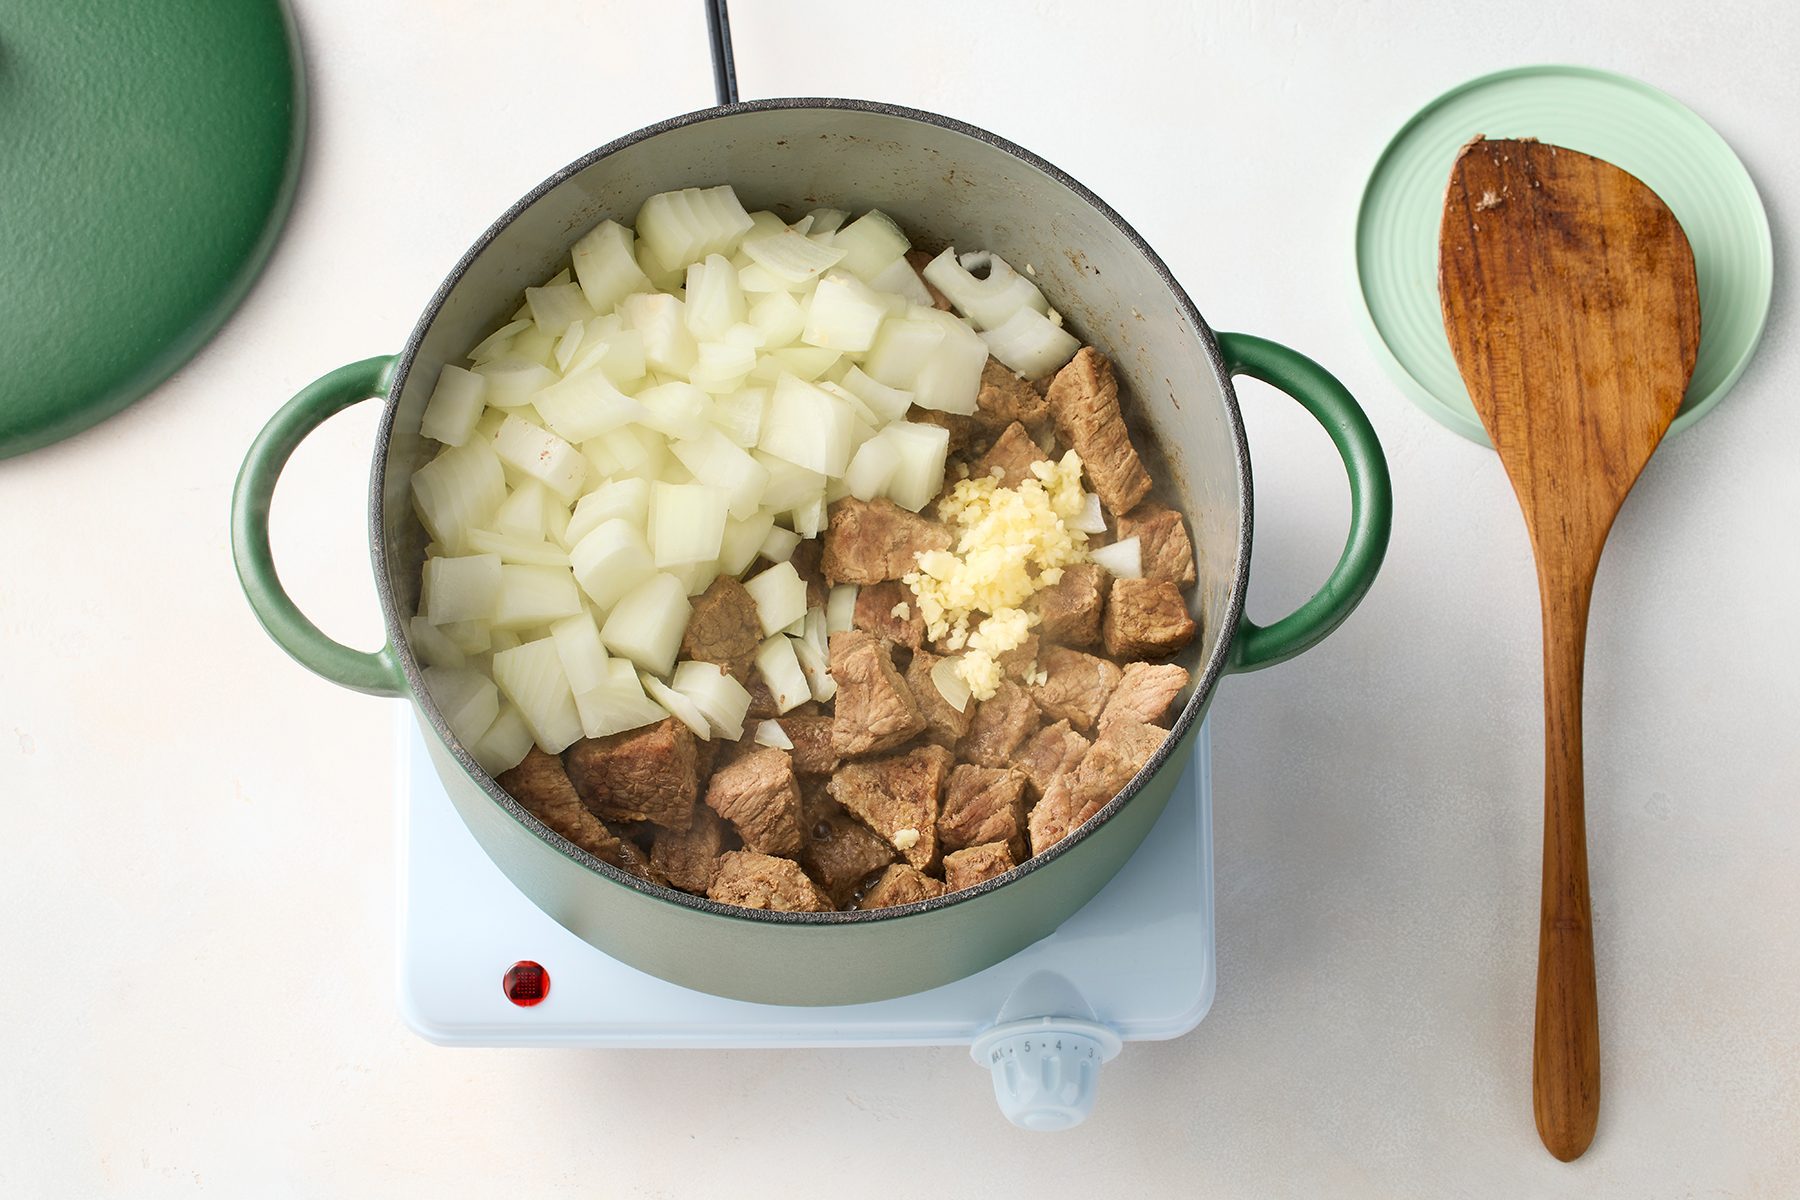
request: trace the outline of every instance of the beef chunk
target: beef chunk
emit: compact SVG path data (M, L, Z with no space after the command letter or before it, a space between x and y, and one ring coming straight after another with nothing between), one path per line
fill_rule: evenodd
M648 820L669 829L687 829L699 788L699 758L694 734L672 716L654 725L604 737L577 741L564 752L563 763L578 794L591 811L603 818L622 820Z
M937 821L939 799L954 759L948 750L930 744L901 755L843 765L827 787L832 798L895 847L910 865L924 870L936 859L938 850Z
M994 768L963 764L955 767L950 775L938 825L940 844L946 853L989 842L1005 843L1018 857L1025 852L1025 800L1026 774L1017 768Z
M803 800L803 822L806 828L807 840L802 852L802 863L839 908L846 906L864 881L894 861L897 853L887 842L847 814L841 806L824 795L807 795Z
M747 711L747 719L756 720L771 719L781 715L771 689L759 670L752 666L745 686L750 695L750 702Z
M807 608L822 607L827 603L829 588L822 571L823 543L818 537L804 539L798 544L788 560L807 586Z
M833 748L845 758L894 748L924 730L926 722L916 702L893 664L887 645L866 631L852 630L830 634L830 673L838 685L832 739Z
M959 711L945 699L931 679L931 671L942 658L930 651L921 649L915 652L905 676L906 683L926 721L925 738L933 743L953 749L968 731L974 711L972 702Z
M1031 603L1040 617L1038 632L1044 641L1079 647L1097 647L1101 640L1102 616L1109 574L1097 564L1084 563L1066 566L1058 582L1035 593Z
M800 820L800 793L788 752L778 749L759 746L713 776L705 795L706 805L731 822L749 850L765 854L797 854L804 844Z
M706 805L697 805L689 829L679 832L660 830L655 834L649 858L650 864L664 876L670 886L695 894L706 895L718 868L719 856L736 841L725 821Z
M559 759L533 746L520 763L497 777L496 782L542 823L577 846L604 861L620 865L620 838L583 804Z
M888 867L884 872L864 893L857 905L861 909L872 909L898 906L934 898L944 893L944 885L939 881L904 863L897 863Z
M754 653L761 640L759 623L754 602L742 584L730 576L719 576L694 602L681 647L680 658L711 662L723 667L742 684L749 677Z
M1185 589L1195 584L1197 575L1192 545L1180 513L1153 501L1146 501L1130 513L1120 517L1117 524L1119 541L1135 536L1139 539L1142 573L1145 578L1167 580Z
M1110 725L1121 720L1153 725L1161 723L1179 692L1189 683L1190 673L1180 665L1130 662L1123 669L1121 678L1099 719L1099 727L1103 731Z
M1085 731L1092 728L1121 676L1120 668L1105 659L1059 646L1046 646L1039 654L1039 670L1046 675L1046 681L1032 685L1031 694L1046 717L1053 720L1066 720L1076 729Z
M1074 814L1080 806L1071 788L1072 770L1066 770L1055 777L1039 801L1031 808L1028 818L1028 829L1031 853L1035 855L1043 853L1062 840L1074 826Z
M999 841L974 846L946 855L944 860L945 890L953 892L974 886L1012 869L1017 864L1007 844Z
M1047 431L1051 424L1050 408L1043 395L1028 381L991 356L984 365L978 399L978 419L988 430L1001 430L1014 423L1020 423L1034 436Z
M1076 765L1058 774L1030 814L1028 823L1033 854L1043 852L1110 802L1160 747L1168 731L1123 719L1106 728Z
M1120 410L1117 384L1110 361L1090 347L1084 347L1055 377L1046 396L1062 444L1078 451L1088 476L1106 508L1115 515L1127 513L1148 495L1152 483L1134 448Z
M717 902L761 910L813 912L831 911L833 905L795 861L748 851L732 851L724 854L707 892L708 897Z
M996 659L1007 677L1022 683L1027 682L1025 673L1035 668L1040 645L1039 634L1032 633L1027 635L1025 641L1013 649L1002 653Z
M951 303L936 287L924 278L923 272L936 256L929 251L918 249L908 250L904 257L912 267L929 294L935 307L943 311L951 311Z
M1025 688L1009 680L1002 680L991 698L976 704L968 732L959 744L958 755L963 760L987 767L1002 767L1009 764L1017 748L1039 725L1038 707Z
M857 593L853 614L853 626L912 649L918 649L925 641L925 625L912 590L903 583L892 580L861 587ZM894 615L903 604L905 616Z
M944 525L905 510L884 497L868 502L846 497L834 503L823 542L822 567L825 578L832 583L872 584L897 579L915 569L917 555L923 551L951 549L952 535Z
M1088 750L1091 742L1071 728L1068 720L1060 720L1038 731L1020 750L1015 764L1027 777L1027 795L1034 801L1042 798L1057 775L1078 763Z
M1116 579L1111 588L1103 624L1103 639L1107 653L1121 659L1165 658L1186 646L1198 632L1198 625L1188 614L1185 600L1178 586L1170 581L1153 579Z
M826 775L835 770L841 760L832 744L833 717L823 715L800 715L797 710L792 714L779 718L777 722L794 744L791 754L794 771L803 775Z
M971 474L977 476L993 476L998 471L1000 487L1016 488L1027 479L1035 478L1030 469L1033 463L1051 461L1038 447L1022 424L1015 422L1011 423L978 462Z

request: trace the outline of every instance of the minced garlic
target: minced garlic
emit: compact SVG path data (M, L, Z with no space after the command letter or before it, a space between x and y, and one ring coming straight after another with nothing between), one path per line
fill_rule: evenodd
M893 845L902 851L907 851L916 846L921 836L920 832L915 828L908 827L896 831L891 840Z
M1071 449L1058 461L1033 463L1030 477L1009 490L989 475L961 479L939 505L939 516L959 532L955 550L920 553L917 570L903 577L915 596L929 636L954 651L963 651L955 669L976 700L990 699L1004 676L997 658L1024 643L1038 617L1022 607L1033 593L1060 581L1064 565L1087 561L1086 534L1067 523L1083 509L1080 456ZM987 614L973 630L969 624L976 613Z

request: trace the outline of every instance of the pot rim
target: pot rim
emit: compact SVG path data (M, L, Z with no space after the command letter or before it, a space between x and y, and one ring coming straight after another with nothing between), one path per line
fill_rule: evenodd
M930 111L878 101L824 97L782 97L715 106L668 118L606 143L561 168L523 195L477 238L437 288L397 356L374 447L370 486L370 545L386 632L414 700L454 759L492 800L552 850L606 879L655 900L715 916L768 925L857 925L919 916L972 901L1050 865L1073 850L1135 798L1150 777L1162 770L1207 708L1214 689L1225 672L1243 613L1251 553L1253 496L1249 450L1236 393L1213 332L1171 270L1128 221L1091 190L1042 157L985 129ZM1106 219L1147 262L1201 342L1221 390L1233 442L1241 499L1238 534L1238 567L1227 594L1225 619L1229 626L1207 660L1191 694L1156 753L1108 804L1051 848L978 885L920 902L880 909L821 912L773 912L728 905L641 879L590 854L547 827L495 782L451 731L426 690L389 582L385 529L385 473L399 400L424 337L467 270L496 237L539 200L577 174L617 152L676 129L750 112L826 110L863 112L902 119L962 134L1018 159L1076 195Z

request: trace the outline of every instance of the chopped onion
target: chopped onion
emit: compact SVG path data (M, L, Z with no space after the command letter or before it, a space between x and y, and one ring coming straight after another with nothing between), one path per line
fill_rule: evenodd
M569 368L580 348L586 333L586 323L578 319L570 324L556 344L555 353L556 370L565 376L569 375Z
M499 693L492 679L480 671L467 668L426 667L422 673L426 689L455 736L466 745L473 744L484 734L499 713Z
M821 475L843 475L851 453L852 411L840 399L787 373L776 382L759 445L764 452ZM764 501L771 507L779 507L772 498Z
M924 280L934 286L981 330L999 327L1023 307L1046 312L1049 304L1034 284L1017 273L1001 257L981 252L965 255L959 260L952 247L937 255L923 270ZM988 269L986 278L978 279L970 273L969 267Z
M762 502L765 509L776 512L785 511L824 491L825 476L760 450L752 451L752 457L770 472L770 480Z
M818 238L822 235L830 235L838 231L849 218L849 213L842 210L827 208L818 208L807 213L805 218L809 223L809 227L806 231L810 237Z
M1041 313L1031 308L1021 308L999 326L979 334L993 356L1006 366L1030 379L1041 379L1058 370L1072 359L1081 346L1076 339Z
M456 366L445 366L440 373L436 386L422 416L421 434L450 446L462 446L473 432L485 405L486 377Z
M757 445L769 396L768 390L761 388L746 388L723 395L715 396L712 403L711 420L733 444L747 450Z
M806 638L789 638L796 658L808 683L812 700L822 703L831 700L837 691L836 681L830 673L826 657Z
M640 237L660 262L678 270L711 254L730 255L753 224L730 186L725 185L706 189L690 188L653 195L641 207L634 225Z
M575 696L575 702L585 736L592 738L602 737L660 722L669 715L663 707L647 697L634 666L624 659L608 659L604 665L601 681L592 688Z
M736 391L758 363L757 349L752 345L729 342L703 342L698 344L696 361L689 373L689 380L693 385L710 394L724 394Z
M656 566L660 569L714 560L718 557L727 514L728 495L721 488L699 483L673 484L657 482L652 487L650 539Z
M884 322L870 351L860 368L870 377L892 389L913 389L925 368L942 347L946 335L942 324L921 317L925 308L913 308L902 318L892 318Z
M644 670L666 675L672 668L691 610L684 587L674 575L656 574L625 593L612 608L601 630L602 641L610 652L628 658Z
M415 508L432 539L455 553L461 550L468 527L487 521L505 497L506 487L502 466L490 443L477 439L459 447L448 448L413 474L411 482Z
M845 258L846 250L811 241L803 234L790 229L771 235L745 237L742 250L753 262L771 276L788 284L807 283Z
M597 626L592 615L585 610L552 623L550 629L564 672L577 696L602 684L606 676L606 666L609 658L600 639Z
M526 480L512 490L496 511L492 521L494 530L501 533L540 541L545 537L547 513L547 504L557 503L542 485L533 480Z
M651 281L640 268L634 255L634 233L615 221L606 220L582 237L574 246L572 256L574 271L587 302L597 313L608 313L625 295L652 289Z
M539 329L535 323L514 337L507 357L543 366L548 370L554 361L554 351L558 338Z
M853 365L843 378L841 386L859 399L883 423L901 420L913 403L912 392L888 386L876 380Z
M468 620L490 620L495 616L501 589L501 560L498 555L484 553L467 556L443 556L430 559L424 564L423 587L429 598L425 611L427 620L435 626Z
M757 512L769 482L769 471L746 451L733 443L718 429L709 427L696 437L671 443L671 453L699 480L703 480L724 492L730 516L739 519L746 519Z
M540 362L509 355L482 362L472 370L485 380L485 402L493 408L515 407L528 403L534 394L555 381L556 373Z
M801 637L814 648L822 659L828 655L828 628L825 606L813 606L808 608L804 622Z
M518 709L509 703L502 703L498 716L488 729L474 744L467 747L478 763L489 775L497 776L517 765L526 757L533 744L533 736Z
M860 353L869 349L887 312L886 303L869 285L849 273L835 271L819 281L807 309L807 319L801 337L808 345Z
M484 529L470 529L466 535L467 546L472 552L496 555L505 563L552 567L569 567L571 558L563 547L547 542L542 536L506 534Z
M494 653L492 665L494 681L518 709L539 747L547 753L559 754L583 735L582 724L553 640L545 637Z
M790 518L795 532L803 538L811 538L819 536L827 525L827 503L823 492L816 497L790 510Z
M603 483L578 501L561 540L572 549L590 532L606 521L621 518L636 528L646 528L651 485L649 481L636 478L620 478Z
M839 230L832 239L833 246L845 252L840 264L843 268L864 281L872 282L880 271L894 261L903 261L903 256L911 247L909 241L894 221L879 210L872 209Z
M912 383L915 404L921 407L967 416L977 411L981 378L988 356L988 345L964 323L950 314L939 310L914 308L907 318L935 324L945 332L937 350L924 363Z
M688 329L699 340L717 340L732 326L745 320L747 309L744 295L738 283L736 271L725 257L715 253L687 267L684 316Z
M609 611L627 593L649 580L655 573L654 563L641 528L618 517L601 522L571 549L570 558L575 576L582 589L602 611Z
M695 597L704 593L720 573L720 567L716 558L703 561L668 567L667 572L679 578L688 597Z
M647 428L625 426L604 435L599 440L602 446L617 463L617 474L645 479L659 478L668 457L666 438Z
M760 645L754 657L755 665L770 692L778 712L783 714L812 698L811 686L797 659L792 640L778 633L765 639Z
M921 511L943 489L949 433L945 427L912 422L899 421L885 427L879 437L886 439L897 451L899 464L887 487L886 494L896 504L913 512Z
M502 564L499 595L492 622L494 630L526 630L546 625L581 611L580 595L569 567Z
M483 654L492 648L492 632L488 622L478 620L454 623L440 628L441 633L466 655Z
M832 587L828 595L826 610L826 624L827 634L852 629L854 622L854 611L858 588L850 584L840 584Z
M710 424L710 400L703 391L689 383L672 381L644 389L635 399L645 413L641 424L670 438L690 438L699 436Z
M735 741L742 737L745 718L751 701L750 693L723 668L713 663L689 660L678 664L671 679L672 688L691 701L705 717L713 734L727 740Z
M791 562L780 562L743 582L755 603L760 627L765 637L775 633L797 620L803 620L806 614L806 585Z
M1092 492L1083 492L1083 509L1074 517L1066 522L1070 528L1089 534L1100 534L1106 531L1106 522L1099 497Z
M756 558L773 529L774 515L764 509L743 520L728 518L721 542L718 564L721 573L736 576L741 574Z
M792 375L803 381L810 382L827 377L840 362L843 352L830 348L796 345L771 350L760 360L751 378L775 383L783 373Z
M1090 551L1091 560L1104 568L1116 578L1134 579L1142 577L1139 537L1134 536L1105 546L1095 548Z
M764 719L757 724L753 739L757 744L783 750L794 750L794 743L777 721L773 719Z
M775 563L787 562L798 547L801 537L793 531L772 525L760 549L761 556Z
M602 370L590 370L568 377L536 393L531 402L552 432L571 443L586 442L621 426L646 419L645 411L637 401L621 392Z
M427 666L455 668L467 665L467 655L441 630L421 614L413 616L408 625L408 640L417 657Z
M575 447L559 436L515 414L508 414L494 438L493 447L502 462L545 486L566 503L573 502L587 473L587 462Z
M469 359L478 364L504 356L510 348L514 337L532 325L532 321L527 316L514 319L501 327L487 337L470 352Z
M672 375L685 375L697 359L697 344L686 324L684 302L675 296L660 292L632 294L620 302L619 310L628 328L637 331L642 339L646 364L650 369Z
M640 673L640 681L649 697L693 732L697 738L710 741L713 735L712 725L700 708L693 700L672 688L652 675Z
M884 494L900 466L900 453L893 441L881 433L862 444L856 451L844 475L844 481L851 496L866 502Z
M793 295L785 291L770 291L760 295L748 308L748 322L764 336L766 347L772 349L787 346L799 340L806 326L806 312Z
M956 670L961 661L959 657L945 657L934 664L930 671L930 679L942 698L958 712L966 711L971 695L971 689Z
M571 377L596 369L617 387L625 388L643 379L647 369L642 335L636 329L625 329L616 313L608 317L585 323L581 345L563 371L564 377Z
M559 339L572 324L597 315L578 285L570 282L557 285L526 289L525 297L535 325L542 334Z
M870 285L879 292L897 295L913 305L928 307L934 305L934 298L913 266L905 257L898 257L867 279Z

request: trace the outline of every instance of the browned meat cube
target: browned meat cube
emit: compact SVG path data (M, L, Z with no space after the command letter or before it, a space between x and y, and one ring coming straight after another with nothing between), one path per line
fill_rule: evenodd
M997 656L997 660L1007 677L1021 683L1027 682L1025 673L1035 669L1040 643L1039 635L1035 633L1027 634L1025 641L1018 646Z
M884 872L865 892L857 904L858 909L872 909L898 906L935 898L944 893L944 885L939 881L904 863L897 863L888 867Z
M853 626L912 649L920 647L925 642L925 625L912 590L902 582L892 580L861 587L857 592L852 621Z
M952 548L952 534L944 525L908 511L882 497L867 503L847 496L832 505L828 528L824 533L822 564L824 576L831 583L873 584L900 578L915 569L918 553Z
M1029 433L1037 435L1047 431L1051 424L1050 410L1043 394L1028 381L991 356L984 366L978 398L978 420L989 430L1000 430L1015 422L1023 424Z
M797 711L778 719L778 724L795 745L791 753L794 770L801 775L826 775L837 769L840 759L832 744L833 717L823 715L800 715Z
M748 720L770 719L781 715L772 692L760 671L753 666L745 683L746 688L750 695L750 702L746 715Z
M987 767L1002 767L1009 764L1017 748L1039 725L1038 707L1027 690L1010 680L1002 680L991 698L977 703L968 732L959 744L958 755L963 760Z
M929 294L935 307L943 311L952 311L950 301L932 284L924 279L923 270L937 256L931 252L920 249L908 250L905 256Z
M1015 764L1027 777L1027 795L1034 802L1044 796L1056 776L1077 764L1086 753L1090 745L1089 740L1073 730L1067 720L1061 720L1040 730L1021 748Z
M827 601L829 589L822 571L823 544L820 538L804 538L796 547L789 559L798 574L807 586L807 604L808 608L824 606Z
M971 701L960 712L946 700L931 679L931 671L942 658L928 650L918 649L914 654L905 677L906 684L926 721L925 738L933 743L953 749L968 731L975 707Z
M945 891L952 892L972 887L1012 869L1017 864L1006 842L993 842L974 846L946 855L944 861Z
M1040 617L1038 633L1044 641L1079 647L1093 647L1099 645L1101 638L1102 616L1109 574L1097 564L1083 563L1065 567L1058 582L1037 592L1032 598L1032 605Z
M1077 827L1090 818L1113 798L1149 760L1167 738L1168 732L1158 727L1130 721L1118 721L1102 732L1078 766L1068 773L1075 812L1072 827Z
M1139 538L1142 573L1145 578L1168 580L1185 589L1195 584L1197 575L1192 545L1180 512L1153 501L1145 501L1136 510L1118 518L1118 539Z
M1016 421L1009 425L972 470L974 476L998 476L1000 487L1015 489L1025 480L1035 478L1030 469L1032 464L1051 461L1038 447L1023 425Z
M1092 348L1084 347L1056 376L1046 396L1062 444L1077 451L1096 492L1107 509L1116 515L1128 512L1147 496L1152 484L1133 445L1120 410L1117 384L1111 362Z
M863 882L895 860L896 852L887 842L847 814L838 804L822 794L809 794L803 798L803 821L808 835L801 861L815 880L839 908L848 904Z
M830 673L837 684L832 746L844 758L870 754L897 747L924 730L926 721L902 677L894 667L887 645L866 631L852 629L830 634Z
M1079 805L1071 788L1072 770L1066 770L1056 776L1041 798L1031 809L1028 816L1028 829L1032 855L1041 854L1059 842L1074 826L1074 816Z
M730 576L719 576L694 602L679 654L681 658L710 662L722 666L741 683L747 680L755 651L761 639L754 601L738 580Z
M669 829L687 829L699 788L699 757L694 734L672 716L657 724L601 738L579 740L564 752L562 761L578 794L591 811L603 818L619 820L648 820Z
M1106 659L1058 646L1046 646L1039 653L1039 670L1046 675L1046 681L1032 685L1031 694L1046 717L1052 720L1067 720L1074 728L1085 731L1092 728L1121 677L1120 669Z
M992 768L961 763L951 771L938 824L940 845L946 853L989 842L1005 843L1017 855L1023 855L1025 848L1025 789L1028 776L1017 768Z
M1176 664L1157 664L1145 662L1129 662L1123 669L1121 679L1098 719L1102 732L1113 722L1124 720L1153 725L1161 723L1179 692L1189 683L1190 675L1186 669Z
M747 851L729 851L722 856L706 895L714 901L760 910L812 912L831 911L833 907L829 899L793 860Z
M533 746L519 764L497 777L496 782L534 816L552 830L582 849L605 861L619 865L621 839L583 804L559 759Z
M725 821L706 805L697 805L689 829L679 832L660 830L655 835L650 854L650 864L666 878L669 886L698 895L706 895L718 867L719 856L736 841Z
M1178 586L1167 580L1139 579L1115 579L1111 588L1103 624L1103 641L1108 654L1121 659L1161 658L1173 654L1193 640L1199 626L1188 614L1185 600Z
M744 755L714 775L705 793L705 804L733 824L748 849L765 854L789 855L798 853L804 844L800 820L800 793L788 752L770 747L760 747Z
M937 821L939 801L954 757L942 747L928 744L901 755L843 765L827 786L831 797L896 848L910 865L924 870L936 860L938 848Z

